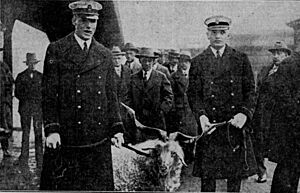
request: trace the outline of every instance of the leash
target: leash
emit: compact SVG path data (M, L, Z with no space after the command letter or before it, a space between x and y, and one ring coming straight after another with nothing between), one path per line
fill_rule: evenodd
M128 144L122 144L122 146L132 151L133 151L138 154L143 156L150 157L150 154L147 153L142 151L142 150L137 149L132 146Z

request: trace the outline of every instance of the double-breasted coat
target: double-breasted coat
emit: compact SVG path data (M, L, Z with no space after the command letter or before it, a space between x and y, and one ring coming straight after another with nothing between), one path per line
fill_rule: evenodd
M185 134L192 136L197 136L198 134L198 126L197 124L194 116L189 105L188 98L186 93L188 88L189 82L188 76L184 74L181 70L179 70L171 74L171 82L172 90L174 94L174 103L173 107L170 112L171 120L171 125L170 129L174 129L174 131L179 131Z
M218 59L215 57L210 47L209 47L196 57L192 59L191 66L189 73L190 79L188 91L188 97L193 113L201 129L199 118L202 115L206 115L212 123L228 121L238 113L242 113L246 115L248 120L243 129L238 129L232 126L228 125L220 127L211 134L203 137L197 142L196 155L193 174L199 177L217 179L247 176L252 175L256 172L256 165L250 135L250 130L247 123L252 119L255 105L255 86L252 69L250 63L246 54L241 53L227 45L222 57Z
M258 139L259 146L263 152L264 156L269 158L269 160L279 163L283 160L294 160L289 163L299 164L299 157L300 153L299 142L299 97L299 86L300 82L299 67L299 63L300 59L299 54L295 53L294 57L287 58L280 63L276 72L270 75L268 75L273 66L274 65L267 66L263 68L258 79L258 94L257 105L252 124Z
M43 92L43 112L46 138L50 134L56 132L60 134L62 147L60 155L64 161L64 170L61 169L62 165L53 161L53 154L50 150L45 152L43 170L41 181L41 189L104 190L113 190L113 176L111 152L110 138L115 134L119 132L123 132L123 127L119 111L119 106L116 93L115 74L111 52L93 38L88 53L83 51L76 40L73 33L49 45L47 50L44 67L44 75L42 84ZM106 138L110 139L96 147L89 147L90 145L101 141ZM84 145L88 146L84 148L75 148ZM55 171L61 171L56 174L54 176ZM72 148L67 148L71 146L76 146ZM55 162L54 166L50 164ZM59 180L56 176L60 176Z
M171 84L164 74L158 71L154 70L153 69L148 81L144 84L143 76L143 72L141 69L139 72L132 75L129 89L127 97L128 97L127 102L128 106L134 109L136 113L137 119L144 125L158 128L166 130L165 118L165 114L171 109L173 101L173 93L171 88Z

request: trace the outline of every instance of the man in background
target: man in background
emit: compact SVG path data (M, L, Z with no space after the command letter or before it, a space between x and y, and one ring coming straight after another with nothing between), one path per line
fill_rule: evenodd
M123 51L126 52L126 59L127 59L124 65L131 69L131 73L133 74L137 72L142 68L140 62L136 56L139 51L140 50L131 43L126 43L124 47Z
M31 120L33 120L33 124L35 139L35 149L37 168L41 170L43 150L42 143L42 93L41 89L42 75L39 71L35 70L35 66L41 61L36 59L36 53L26 53L26 61L23 62L27 65L27 69L22 72L17 76L15 84L15 95L19 102L19 110L21 120L22 136L22 141L21 154L19 158L19 163L24 166L27 166L29 157L29 143L31 124Z
M11 113L12 105L12 95L13 79L11 71L7 64L2 61L0 61L0 81L1 79L0 86L0 126L1 132L0 130L1 137L0 135L1 141L1 147L3 152L3 156L4 158L11 157L11 155L9 151L8 150L9 146L9 142L8 139L11 135L13 127L12 122L12 111ZM0 51L3 51L3 48L0 48Z

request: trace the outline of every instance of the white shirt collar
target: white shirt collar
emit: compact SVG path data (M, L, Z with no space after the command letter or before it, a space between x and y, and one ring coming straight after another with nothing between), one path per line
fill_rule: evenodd
M219 51L221 57L222 57L226 47L226 45L222 47ZM217 56L217 52L216 54L217 50L211 46L210 47L212 51L215 56L216 58Z
M91 44L92 39L90 39L86 41L83 40L79 37L78 36L75 32L74 35L75 38L82 50L84 49L84 42L88 43L87 44L87 48L89 49Z
M152 72L152 68L148 71L147 72L147 79L148 81ZM144 69L143 71L142 69L143 73L143 78L145 74L145 73Z

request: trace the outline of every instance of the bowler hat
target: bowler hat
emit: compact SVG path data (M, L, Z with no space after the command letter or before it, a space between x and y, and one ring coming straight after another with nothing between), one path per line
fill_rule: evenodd
M41 61L39 60L37 60L36 55L35 53L27 53L26 56L26 61L22 61L27 64L29 63L33 63L35 64Z
M181 51L180 54L180 59L186 59L191 60L192 56L191 58L191 53L188 51Z
M140 50L131 43L126 43L123 49L123 51L133 50L133 52L134 50L137 54L139 51Z
M93 19L98 19L99 13L98 15L98 11L102 9L102 5L100 3L96 2L93 0L78 0L80 1L73 2L69 4L69 7L72 11L74 15L80 15L86 17L84 18Z
M157 58L158 56L154 54L154 53L153 49L144 47L143 46L140 50L139 54L137 54L137 56L138 58L143 57L153 58Z
M287 46L284 41L277 41L274 45L274 47L268 50L272 53L277 50L280 51L284 51L288 53L289 56L291 53L291 51Z
M121 52L120 48L117 46L113 46L112 50L111 51L113 56L124 55L125 55L125 52Z
M228 30L231 24L231 19L227 17L220 15L216 15L218 16L214 16L207 18L204 22L204 23L207 27L208 30Z

